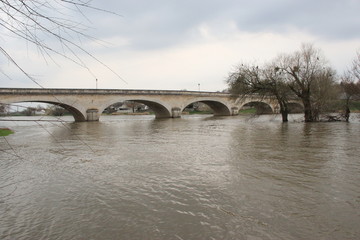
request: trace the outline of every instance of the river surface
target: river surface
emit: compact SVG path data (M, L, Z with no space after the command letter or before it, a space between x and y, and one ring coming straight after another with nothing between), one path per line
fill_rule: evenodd
M74 123L71 117L62 118L68 122L0 122L1 127L10 127L16 133L0 139L0 240L41 239L185 239L243 239L247 240L274 239L360 239L360 116L354 115L350 123L302 123L302 115L290 115L290 123L282 124L279 118L272 115L256 117L245 116L229 117L217 117L198 115L172 119L155 120L153 116L102 116L100 122Z

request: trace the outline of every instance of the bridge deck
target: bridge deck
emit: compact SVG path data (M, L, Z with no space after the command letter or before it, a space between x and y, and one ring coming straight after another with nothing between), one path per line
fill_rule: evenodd
M97 95L179 95L202 96L215 96L228 97L231 95L227 93L217 92L191 91L171 90L147 90L125 89L81 89L49 88L0 88L0 94L13 94L32 95L36 94L37 95L49 94L52 95L66 95L83 94L88 95L86 94Z

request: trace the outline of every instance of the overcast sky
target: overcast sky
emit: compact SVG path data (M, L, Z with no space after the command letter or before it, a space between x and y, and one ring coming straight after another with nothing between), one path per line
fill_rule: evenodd
M43 58L37 50L19 39L13 38L1 29L0 45L28 72L33 75L43 87L60 88L96 88L96 79L98 79L98 88L139 89L198 90L199 86L202 91L220 91L226 88L225 80L229 72L240 62L255 62L262 63L271 59L282 53L290 53L300 48L301 43L313 43L315 47L322 49L324 54L334 68L341 73L350 65L360 47L360 0L254 0L248 1L236 0L107 0L94 0L91 5L116 12L121 16L90 10L83 11L87 19L79 14L78 20L90 27L85 32L102 41L82 40L81 45L118 74L120 78L103 66L85 55L78 54L85 62L92 73L63 58L54 56L55 63L49 58ZM13 67L4 57L0 55L0 87L38 87ZM6 77L1 71L10 77Z

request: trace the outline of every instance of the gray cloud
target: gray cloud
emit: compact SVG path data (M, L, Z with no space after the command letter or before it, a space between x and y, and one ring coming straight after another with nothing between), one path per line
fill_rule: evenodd
M305 1L272 1L266 4L262 4L258 1L258 6L254 5L250 6L249 11L252 13L245 18L238 18L239 28L244 28L249 31L269 31L284 32L290 27L302 30L323 38L338 39L355 38L360 37L360 21L357 14L360 10L360 2L351 0L339 1L332 0L328 1L319 0L315 1L303 0Z
M100 36L118 35L131 39L132 48L143 49L161 48L180 43L191 37L192 30L202 23L220 24L232 21L236 22L238 29L242 31L251 32L265 31L283 33L293 29L299 29L321 38L338 39L356 38L360 37L360 21L357 15L360 11L360 2L356 0L345 0L341 1L335 0L307 0L299 1L279 0L265 1L261 0L243 1L222 0L172 1L167 0L149 1L145 0L131 1L106 1L107 6L99 0L100 7L113 10L122 14L122 18L105 16L97 23L100 27L96 28Z

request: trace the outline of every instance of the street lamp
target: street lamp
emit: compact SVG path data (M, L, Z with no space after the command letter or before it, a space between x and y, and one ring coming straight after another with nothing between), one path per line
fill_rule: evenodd
M96 77L96 89L98 89L98 79Z
M198 83L198 90L200 93L200 83Z

